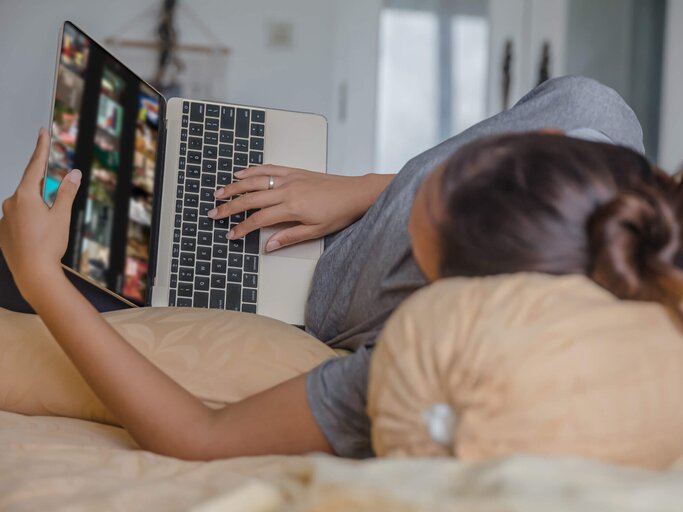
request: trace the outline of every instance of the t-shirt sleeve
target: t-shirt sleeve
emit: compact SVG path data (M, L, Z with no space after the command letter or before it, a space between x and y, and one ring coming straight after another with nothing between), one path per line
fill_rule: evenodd
M363 346L351 355L328 360L310 372L306 383L308 404L321 430L337 455L349 458L366 458L374 456L370 439L370 421L366 411L367 399L368 375L371 350Z

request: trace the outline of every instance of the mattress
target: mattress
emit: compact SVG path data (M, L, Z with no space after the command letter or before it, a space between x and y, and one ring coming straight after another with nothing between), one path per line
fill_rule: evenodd
M176 511L213 512L323 511L366 512L382 510L403 511L555 511L683 511L683 461L666 473L605 465L583 459L516 456L480 464L466 464L453 459L382 459L363 461L350 461L322 455L299 457L254 457L206 462L183 461L140 450L124 429L82 420L56 417L28 416L0 411L0 511Z

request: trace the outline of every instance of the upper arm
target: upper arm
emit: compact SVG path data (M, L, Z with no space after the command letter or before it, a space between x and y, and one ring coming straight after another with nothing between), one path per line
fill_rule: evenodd
M215 411L202 447L201 458L206 459L278 454L289 455L317 452L334 453L318 425L309 407L306 390L307 375L302 375L219 410Z

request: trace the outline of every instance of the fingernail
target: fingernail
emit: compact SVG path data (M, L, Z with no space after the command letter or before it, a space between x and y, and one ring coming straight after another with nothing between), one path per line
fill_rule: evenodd
M235 234L234 232L235 231L231 229L228 233L227 236L228 239L231 240L233 239Z
M40 127L38 135L38 139L40 139L40 138L43 134L45 130L45 128L44 127Z
M267 243L266 247L266 251L269 252L274 251L280 248L281 246L280 242L276 240L272 240Z
M74 184L79 184L81 180L82 176L81 170L75 169L69 173L68 177L69 181L73 183Z
M207 213L208 217L212 218L216 216L218 212L217 213L217 209L214 208Z
M236 172L235 171L234 176L235 176L239 178L240 177L243 175L244 171L241 170Z
M224 193L225 189L223 188L219 189L214 192L214 197L219 197Z

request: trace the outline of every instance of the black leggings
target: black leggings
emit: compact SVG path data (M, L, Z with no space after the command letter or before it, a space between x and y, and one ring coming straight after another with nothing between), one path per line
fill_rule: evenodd
M0 250L0 308L22 313L35 313L30 305L24 300L16 286L13 278L4 258ZM112 296L89 282L70 272L64 271L66 276L72 283L83 295L98 311L103 312L129 308L130 306Z

